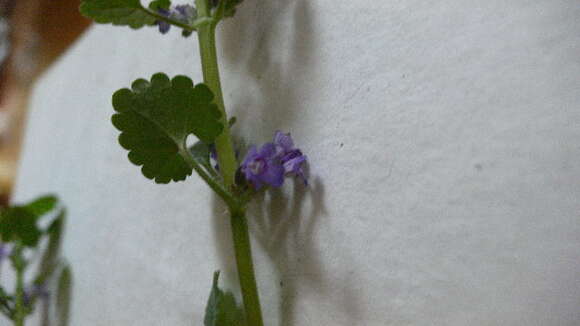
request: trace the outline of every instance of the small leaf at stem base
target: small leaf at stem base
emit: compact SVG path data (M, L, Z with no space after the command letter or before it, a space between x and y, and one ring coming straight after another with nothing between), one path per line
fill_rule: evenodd
M232 292L225 292L218 287L219 271L216 271L214 274L212 287L206 308L204 322L204 326L247 326L242 308L238 306Z

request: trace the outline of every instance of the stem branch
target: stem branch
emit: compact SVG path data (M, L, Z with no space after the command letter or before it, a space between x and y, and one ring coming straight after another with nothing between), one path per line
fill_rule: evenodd
M224 200L230 209L239 206L234 196L219 183L215 181L215 179L208 175L204 170L195 160L185 147L179 151L181 155L187 162L209 186L210 188Z

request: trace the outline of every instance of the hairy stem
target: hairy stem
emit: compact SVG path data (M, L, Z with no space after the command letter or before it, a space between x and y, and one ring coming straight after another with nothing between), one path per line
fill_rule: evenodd
M215 31L217 22L215 20L212 24L204 25L198 28L198 36L204 82L211 89L215 96L214 100L222 115L221 119L224 129L220 136L218 136L215 142L220 170L226 187L231 188L234 183L235 172L237 168L237 163L233 146L229 129L227 114L225 108L221 86L217 57L217 52L215 42ZM196 4L199 18L210 18L210 13L207 0L196 0Z
M204 81L213 92L215 96L215 102L222 114L221 119L225 129L215 142L220 170L226 188L231 189L234 184L234 180L237 167L237 162L231 138L228 120L224 103L219 73L215 40L215 30L220 17L214 17L214 22L209 25L203 25L198 28L198 35ZM232 234L238 273L247 321L249 326L263 326L261 310L254 270L248 229L243 205L230 206ZM199 18L207 18L211 17L209 5L207 0L195 0ZM223 11L223 2L220 7L220 11Z
M263 326L263 323L259 297L253 264L248 228L244 211L240 210L231 212L231 224L238 275L242 293L247 323L251 326Z

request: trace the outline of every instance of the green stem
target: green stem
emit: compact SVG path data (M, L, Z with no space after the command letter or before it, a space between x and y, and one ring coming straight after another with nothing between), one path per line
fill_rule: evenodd
M25 266L22 255L22 245L16 245L14 254L13 263L15 269L16 275L15 303L14 326L24 326L25 320L25 314L26 316L24 301L24 272Z
M249 326L263 326L262 314L261 313L260 303L255 276L251 251L251 247L245 214L243 210L239 210L231 212L231 224L234 246L236 262L238 273L246 315L246 319Z
M211 24L204 25L199 27L197 32L198 36L204 82L213 91L215 98L215 103L218 107L221 113L221 119L224 129L220 136L218 136L215 142L220 169L226 188L233 187L235 174L237 167L237 162L230 134L227 116L224 103L220 80L215 41L215 32L217 21L214 20ZM196 0L196 5L200 19L205 18L211 18L207 0Z
M222 114L221 118L224 128L222 133L215 142L219 165L225 187L230 190L233 186L237 167L237 163L230 133L228 119L225 108L219 73L215 40L215 29L220 18L218 15L211 24L200 26L197 31L201 58L203 75L205 84L211 89L215 96L215 102ZM252 259L249 235L243 204L229 205L231 216L231 225L235 255L246 317L249 326L263 326L262 315ZM207 0L195 0L199 18L211 18L210 9ZM221 12L224 8L222 3L220 7Z

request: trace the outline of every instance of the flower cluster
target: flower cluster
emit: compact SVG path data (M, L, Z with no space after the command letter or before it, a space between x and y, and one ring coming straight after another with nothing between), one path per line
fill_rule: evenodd
M304 167L307 157L303 155L300 149L294 147L293 141L289 133L288 134L277 131L275 135L272 143L267 143L258 148L255 146L251 146L241 165L241 171L245 177L256 189L260 189L262 186L267 185L274 187L279 187L283 184L285 176L296 176L300 178L307 184L307 178L304 171Z
M173 19L186 24L191 24L197 17L197 11L193 6L189 5L178 5L173 8L168 9L158 8L157 11L160 15ZM162 34L166 34L170 29L171 25L165 21L159 20L155 23L157 23L159 30Z

